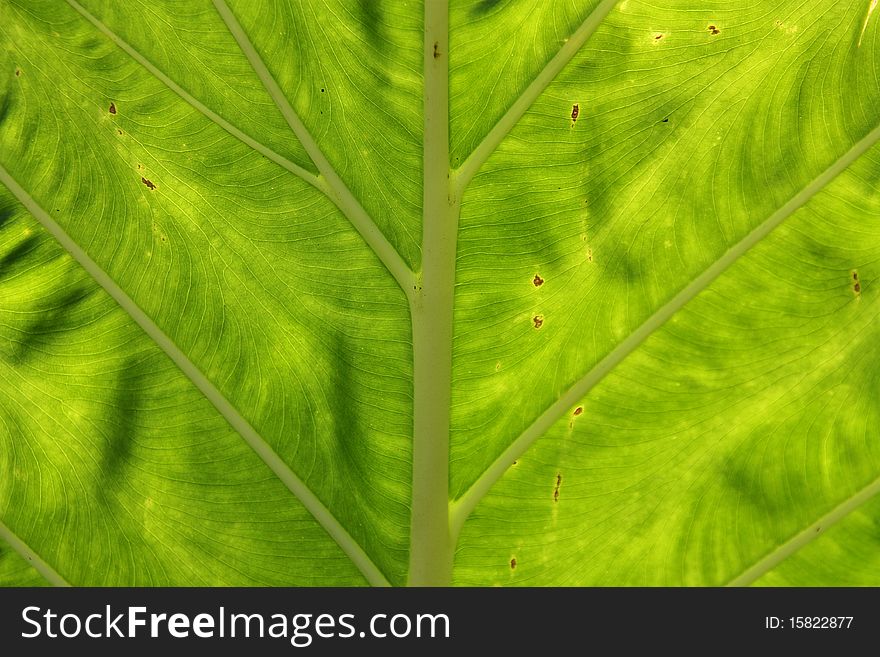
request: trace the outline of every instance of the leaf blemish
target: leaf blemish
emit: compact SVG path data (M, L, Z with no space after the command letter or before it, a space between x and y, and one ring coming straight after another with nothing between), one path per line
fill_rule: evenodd
M533 284L535 287L539 287L544 284L544 279L538 274L536 273L533 279Z
M540 329L544 321L544 319L542 315L537 315L533 317L533 322L535 330L536 329Z
M517 561L515 557L510 559L510 566L511 570L514 570L515 569L517 565Z
M665 118L660 122L667 123L669 122L669 119L667 118Z
M558 502L559 494L562 478L561 473L557 473L555 489L553 495L554 502Z
M15 76L17 76L17 77L21 75L21 70L17 68L15 71Z
M707 29L712 35L716 35L720 33L720 30L714 25L709 25Z
M852 278L854 282L852 287L853 291L856 295L859 295L861 291L861 287L859 279L858 272L854 270L852 273Z
M582 414L583 412L583 407L579 406L574 410L573 414L574 416L578 416Z
M571 119L573 123L576 122L577 119L579 115L579 104L575 103L577 104L573 104L571 112Z
M108 109L109 113L114 115L117 114L117 109L115 105L115 103L111 102Z
M143 184L149 188L151 190L155 190L156 187L154 183L144 177L141 178Z
M439 51L439 43L435 41L433 45L433 58L436 59L438 58L442 55Z
M658 41L664 38L665 35L662 33L660 33L656 35L655 34L654 39L656 41Z

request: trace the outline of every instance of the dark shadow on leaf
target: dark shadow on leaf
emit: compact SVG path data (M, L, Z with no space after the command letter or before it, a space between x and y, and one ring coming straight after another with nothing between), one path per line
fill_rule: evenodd
M144 382L145 375L139 363L129 358L113 379L114 388L110 413L105 420L110 429L107 433L109 440L102 450L99 485L99 494L105 499L113 495L117 488L124 483L126 470L131 467L131 459L132 449L138 428L138 416L140 412L139 401Z
M33 235L21 241L13 248L0 258L0 281L11 275L17 264L23 264L29 254L37 248L39 240L39 235ZM0 229L4 219L0 213Z
M53 343L64 340L66 331L77 326L79 322L71 322L69 317L77 311L80 304L88 298L93 291L81 284L74 284L68 286L32 309L33 320L20 329L20 338L12 343L9 355L10 362L16 365L21 365L32 360L44 357L46 352L51 350Z
M500 4L502 0L478 0L476 4L473 6L471 11L472 15L481 15L486 14L493 10L496 6Z
M361 24L364 28L366 36L371 46L381 51L386 51L391 46L382 18L385 11L383 0L358 0L357 5L357 13Z

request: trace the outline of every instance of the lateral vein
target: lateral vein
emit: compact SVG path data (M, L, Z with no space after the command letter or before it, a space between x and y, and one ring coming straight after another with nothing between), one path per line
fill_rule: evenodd
M224 0L213 0L214 5L224 22L290 127L301 143L319 171L326 184L325 192L349 220L392 275L405 294L411 299L415 282L415 275L373 220L347 187L323 153L277 83L232 12Z
M314 174L297 165L268 147L249 136L214 112L186 91L96 17L90 13L75 0L66 0L68 4L125 52L190 105L230 134L255 150L268 159L274 162L316 188L323 193L327 191L319 178Z
M8 172L4 167L0 164L0 180L40 223L170 358L279 478L348 556L372 585L389 586L388 581L362 548L317 497L229 401L168 336L136 303L48 214Z
M860 490L806 528L779 546L731 581L726 585L731 587L746 586L752 583L790 556L820 536L828 529L875 496L880 492L880 477Z
M46 562L28 545L4 523L0 519L0 537L5 541L52 585L60 587L71 587L70 583Z
M462 198L464 190L477 172L540 95L587 41L619 0L603 0L597 6L517 99L513 102L508 110L461 165L457 171L457 197Z
M691 300L706 288L740 257L757 244L786 219L805 204L864 153L880 140L880 125L870 132L786 203L761 223L655 312L537 417L484 472L461 497L451 503L453 535L457 535L470 512L513 462L648 337Z

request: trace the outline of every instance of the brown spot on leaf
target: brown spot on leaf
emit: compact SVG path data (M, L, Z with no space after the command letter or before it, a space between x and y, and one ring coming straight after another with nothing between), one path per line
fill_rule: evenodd
M21 70L17 68L15 71L15 76L17 76L17 77L21 75Z
M593 254L592 249L588 249L587 252L587 258L589 262L593 262Z
M861 288L860 283L856 282L853 286L853 289L856 294L859 294L861 290Z
M572 122L576 121L578 117L580 112L579 108L579 104L573 104L571 112L571 118Z
M540 329L544 322L544 319L542 315L537 315L533 317L533 322L535 330L536 329Z
M852 270L852 280L854 281L853 286L853 290L856 295L859 295L861 291L861 287L857 270Z
M109 113L114 115L117 114L117 109L115 105L115 103L111 102L109 106Z
M117 129L117 133L120 135L123 135L123 131L121 129Z
M708 30L712 35L716 35L720 33L720 30L714 25L708 25Z
M561 474L557 473L556 483L553 495L554 502L558 502L559 495L562 478Z
M517 561L515 557L510 559L510 567L512 570L516 568L517 564Z
M154 183L148 179L144 177L141 178L143 184L149 188L150 190L154 190L156 187Z
M535 274L535 275L533 279L533 284L535 287L539 287L544 284L544 280L539 274Z
M574 410L573 414L574 416L578 416L582 414L583 412L583 407L579 406Z
M655 34L654 38L657 42L658 41L664 38L665 35L661 33L656 35Z
M433 47L433 58L436 59L440 57L442 55L439 51L439 44L438 42L434 42Z

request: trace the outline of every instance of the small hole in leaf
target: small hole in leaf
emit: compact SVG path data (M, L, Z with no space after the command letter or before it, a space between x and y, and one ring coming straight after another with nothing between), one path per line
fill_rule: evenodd
M536 329L540 329L544 322L544 319L542 315L537 315L533 317L533 322L535 330Z
M535 275L533 279L533 284L535 287L539 287L544 284L544 280L539 274L535 274Z
M320 90L323 94L325 92L325 88L321 88Z

